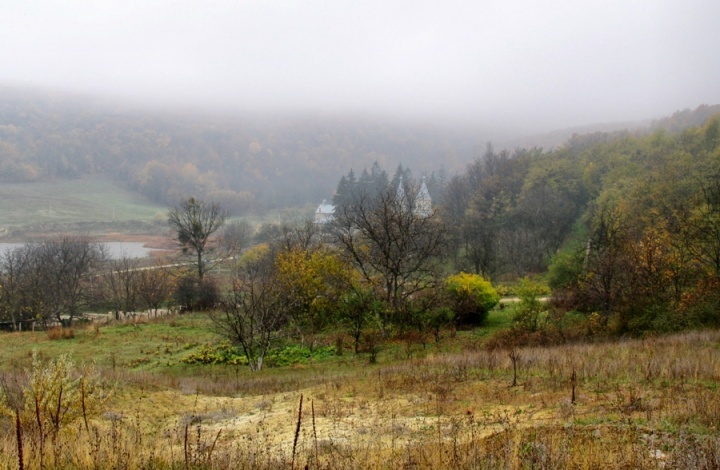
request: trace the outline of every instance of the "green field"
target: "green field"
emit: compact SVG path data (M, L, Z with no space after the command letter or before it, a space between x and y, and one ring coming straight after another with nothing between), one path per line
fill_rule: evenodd
M154 225L164 224L167 208L150 202L145 198L119 186L106 178L98 177L87 177L74 180L61 180L42 182L0 185L0 229L5 236L15 237L34 232L61 232L65 231L92 232L98 230L128 230L134 226L142 227L146 230Z
M94 176L77 179L15 184L4 183L0 185L0 242L16 241L23 242L35 236L57 233L97 234L107 232L154 234L166 234L168 206L157 204L138 194L131 191L104 177ZM302 220L312 214L313 207L300 211L293 209L285 209L241 218L256 228L265 223L278 223L282 221ZM234 221L237 217L228 220Z

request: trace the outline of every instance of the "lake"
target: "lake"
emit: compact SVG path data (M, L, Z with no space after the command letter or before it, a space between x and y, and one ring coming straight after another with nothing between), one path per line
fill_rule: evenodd
M105 242L101 243L106 247L108 254L112 259L131 258L135 259L148 257L152 251L163 251L157 249L147 248L143 242ZM2 255L9 251L23 246L23 243L0 243L0 255Z

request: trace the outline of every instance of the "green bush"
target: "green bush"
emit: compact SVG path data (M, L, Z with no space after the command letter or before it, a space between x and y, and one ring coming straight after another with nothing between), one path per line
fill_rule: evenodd
M436 342L439 342L440 338L440 330L453 322L455 318L455 312L449 307L444 306L437 308L431 309L423 313L420 319L423 325L423 329L427 329L432 331Z
M228 341L203 345L180 361L186 364L215 364L238 365L248 365L247 359L243 353L239 351ZM307 362L311 359L320 359L330 357L335 355L336 350L334 346L318 347L313 350L301 345L291 345L284 347L270 350L265 358L266 364L281 367Z
M581 276L583 272L584 252L576 247L572 246L563 249L552 257L548 270L548 282L550 287L554 289L566 288L575 284Z
M515 294L511 286L505 285L498 285L494 287L496 291L500 297L507 297Z
M515 289L520 300L516 308L516 312L514 320L526 330L532 332L536 331L543 326L547 318L547 311L546 304L539 297L549 294L548 288L543 284L534 281L528 278L522 278Z
M194 352L182 359L181 362L187 364L217 364L240 365L247 365L247 358L241 353L235 349L229 341L223 341L221 342L202 345Z
M266 359L270 365L281 367L302 363L306 363L312 359L320 359L335 356L336 350L334 346L317 347L311 351L308 347L301 345L291 345L283 348L276 349L269 351Z
M479 275L461 272L461 273L448 277L445 282L445 290L451 307L455 314L455 319L458 324L463 325L481 325L485 322L488 313L492 308L496 306L500 298L496 290L492 287L491 283Z

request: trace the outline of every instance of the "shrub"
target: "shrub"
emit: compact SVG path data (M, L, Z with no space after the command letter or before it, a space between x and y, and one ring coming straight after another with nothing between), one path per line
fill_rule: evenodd
M184 276L177 283L173 296L176 303L185 311L204 311L212 309L217 305L219 298L219 290L216 281L210 277L206 277L201 281L192 276Z
M433 333L436 342L439 342L440 338L440 330L454 321L455 317L455 313L450 307L441 307L432 309L425 313L422 320L425 324Z
M247 358L228 341L203 345L180 361L186 364L214 364L237 365L248 365ZM267 364L279 367L288 366L300 363L305 363L312 359L321 359L335 356L336 350L334 346L319 347L311 351L308 347L301 345L290 345L285 347L270 350L265 359Z
M47 437L52 437L57 445L60 432L66 428L71 428L78 423L88 431L88 420L102 411L104 405L113 388L102 381L91 366L78 367L66 354L43 362L38 353L33 351L32 368L26 371L26 378L21 382L18 389L9 393L7 386L0 390L0 415L10 413L13 409L19 412L18 419L24 432L31 440L36 453L40 455L41 463Z
M548 290L546 286L527 278L522 278L516 289L520 301L516 309L515 320L518 324L526 330L532 332L537 331L542 325L547 316L547 308L545 302L541 301L540 297L547 294Z
M279 367L294 365L295 364L306 363L312 359L321 359L335 356L336 350L334 346L323 346L312 350L305 346L301 345L290 345L283 348L274 349L269 352L266 360L272 365Z
M550 287L554 289L567 288L573 286L583 274L583 264L585 260L585 253L582 246L569 246L564 248L552 257L548 270L548 282Z
M180 361L186 364L218 364L241 365L247 365L247 358L235 348L232 345L229 341L223 341L216 344L209 344L201 345L198 350L193 352Z
M505 285L498 285L494 287L496 291L500 297L505 297L509 296L514 295L514 292L511 286Z
M463 325L482 325L485 321L490 310L497 305L500 297L489 281L485 280L482 276L478 275L461 272L461 273L448 277L445 282L445 290L448 297L449 303L456 316L455 318L457 323Z
M52 328L47 331L47 335L48 339L53 340L70 339L74 339L74 328L66 328L58 326Z
M213 278L207 276L199 283L198 302L195 309L202 311L206 311L211 309L218 305L220 297L219 289L216 280Z

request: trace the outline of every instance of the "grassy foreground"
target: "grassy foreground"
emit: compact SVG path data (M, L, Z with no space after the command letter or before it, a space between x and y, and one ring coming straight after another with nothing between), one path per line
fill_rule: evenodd
M28 428L23 435L25 468L38 468L41 451L46 468L408 468L720 468L720 331L693 332L655 338L547 348L529 348L516 350L517 386L512 386L514 373L509 351L484 349L485 331L463 332L426 346L400 339L382 345L377 364L371 365L364 354L353 355L348 340L343 355L250 373L243 366L183 364L182 359L205 344L216 341L203 315L184 315L136 325L111 325L75 331L72 339L46 333L0 333L3 349L0 365L5 383L30 366L32 350L45 359L69 352L78 365L93 362L102 382L113 390L84 425L80 418L65 426L58 435L40 442ZM0 422L0 468L18 468L18 449L12 414ZM495 329L507 323L506 312L495 311L489 320Z

